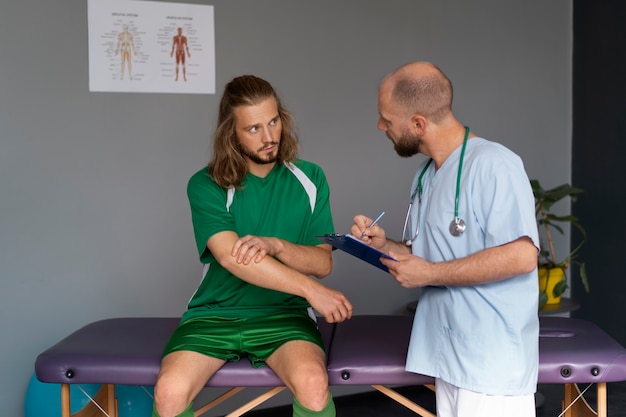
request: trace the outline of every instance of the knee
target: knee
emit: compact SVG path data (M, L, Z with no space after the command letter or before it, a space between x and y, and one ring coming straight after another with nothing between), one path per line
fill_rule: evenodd
M180 381L176 382L166 376L159 376L154 388L154 406L160 417L173 417L179 415L188 407L192 400L191 395L191 390L185 387L185 384Z
M302 405L307 408L314 411L320 411L326 406L330 397L330 393L328 385L328 376L325 368L321 368L317 366L310 366L295 372L293 383L293 394Z

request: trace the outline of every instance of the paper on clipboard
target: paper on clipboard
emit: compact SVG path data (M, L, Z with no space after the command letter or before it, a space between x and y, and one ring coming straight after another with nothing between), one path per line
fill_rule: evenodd
M388 268L380 262L380 258L382 257L396 261L396 259L349 234L326 234L328 235L316 236L316 238L337 248L343 251L361 259L383 270L383 271L388 272Z

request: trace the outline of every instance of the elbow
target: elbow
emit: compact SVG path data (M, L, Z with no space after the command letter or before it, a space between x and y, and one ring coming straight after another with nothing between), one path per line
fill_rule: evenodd
M328 276L332 272L333 264L332 260L332 256L329 256L329 259L321 264L318 269L313 275L314 277L318 279L322 279Z
M537 267L538 263L537 252L534 246L528 250L525 254L521 260L520 265L521 272L525 274L534 271Z
M330 261L326 269L324 269L318 277L320 279L322 279L328 276L332 271L332 261Z
M536 255L535 257L525 264L525 268L523 268L523 273L525 274L533 272L537 267L537 262Z
M525 274L533 272L537 267L538 263L537 252L537 248L530 239L526 237L519 240L515 245L514 249L516 256L516 265L519 274Z

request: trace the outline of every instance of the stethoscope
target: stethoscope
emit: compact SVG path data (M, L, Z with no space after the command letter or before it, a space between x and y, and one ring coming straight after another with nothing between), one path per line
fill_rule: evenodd
M421 213L421 202L423 186L422 185L422 178L434 159L431 158L426 164L420 173L417 186L411 196L402 234L405 243L408 247L413 243L419 232L419 225ZM454 217L449 226L449 231L452 236L458 237L465 231L466 227L464 220L459 217L459 204L460 186L464 156L469 133L470 130L468 126L465 126L465 133L459 162L457 176L455 195L455 202ZM417 194L418 200L418 213L415 231L414 235L408 239L406 239L406 230L412 206Z

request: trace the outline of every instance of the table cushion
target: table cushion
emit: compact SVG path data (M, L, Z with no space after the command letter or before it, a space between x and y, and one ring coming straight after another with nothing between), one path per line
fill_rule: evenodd
M107 319L91 323L74 332L38 356L35 364L36 376L40 381L54 383L117 384L154 386L159 371L162 351L180 319L162 317L160 318L119 318ZM283 384L269 367L254 369L246 358L238 362L230 362L225 365L207 382L207 386L220 386L229 387L241 385L250 386L278 386ZM334 326L320 319L317 324L328 349Z
M331 385L421 385L434 383L434 378L405 371L406 357L413 319L409 316L391 315L357 315L347 321L337 324L328 361L329 380Z
M626 349L593 323L586 320L558 317L540 317L539 359L539 383L574 383L613 382L626 380Z

